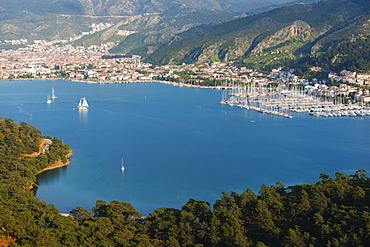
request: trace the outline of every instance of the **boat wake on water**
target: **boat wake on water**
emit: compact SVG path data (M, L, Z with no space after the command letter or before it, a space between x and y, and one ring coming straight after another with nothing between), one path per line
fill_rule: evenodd
M29 120L32 120L33 119L33 115L32 114L25 111L24 111L22 106L24 105L22 104L23 105L19 105L16 107L20 110L17 112L22 113L28 116L29 116Z

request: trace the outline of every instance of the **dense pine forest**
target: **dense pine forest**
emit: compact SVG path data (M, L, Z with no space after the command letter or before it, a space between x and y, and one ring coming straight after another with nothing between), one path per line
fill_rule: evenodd
M70 217L62 216L57 209L34 196L36 179L38 172L58 160L66 163L66 156L70 151L70 147L56 138L44 137L41 131L26 123L15 124L11 119L0 119L0 167L1 171L0 182L0 246L172 246L337 246L370 246L370 184L365 169L360 169L350 176L338 171L332 179L326 172L319 175L320 180L316 183L291 186L287 187L281 183L271 186L263 185L258 193L248 190L241 193L222 193L221 198L212 206L207 202L190 199L181 209L159 208L144 218L130 203L115 201L107 202L98 200L91 211L78 206L70 212ZM44 149L43 139L51 139L52 143L48 150Z

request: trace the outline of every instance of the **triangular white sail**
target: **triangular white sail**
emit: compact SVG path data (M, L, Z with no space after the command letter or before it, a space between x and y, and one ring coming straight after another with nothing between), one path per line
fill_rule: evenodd
M89 106L85 97L81 98L77 107L78 110L81 110L88 109Z

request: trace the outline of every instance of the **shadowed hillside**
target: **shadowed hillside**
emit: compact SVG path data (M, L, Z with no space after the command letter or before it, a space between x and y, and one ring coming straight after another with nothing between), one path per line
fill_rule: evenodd
M272 10L268 12L237 19L229 22L220 24L189 37L178 37L151 55L149 60L155 64L207 62L215 58L224 61L238 60L252 67L256 67L269 65L276 66L289 64L298 59L305 62L331 50L336 49L346 42L355 42L359 40L367 40L370 34L369 22L370 16L370 2L365 0L327 0L312 4L298 4Z

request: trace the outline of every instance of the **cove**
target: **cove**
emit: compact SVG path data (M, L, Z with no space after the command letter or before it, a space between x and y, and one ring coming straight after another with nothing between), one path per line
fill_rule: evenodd
M337 118L316 118L304 113L292 113L293 119L255 112L220 104L222 91L207 89L175 87L158 83L110 84L91 84L68 81L0 81L0 118L11 118L16 122L26 122L40 129L44 135L56 136L71 146L74 152L69 166L45 172L39 175L37 197L56 206L59 210L66 213L79 205L91 210L97 200L130 202L137 210L146 215L161 207L181 208L189 198L207 201L212 204L225 192L235 191L239 193L249 188L258 193L261 184L272 185L279 181L287 186L299 183L312 183L318 180L321 172L333 176L337 170L351 175L360 168L368 169L370 154L370 117L356 118L345 117ZM86 111L79 111L75 109L81 97L86 97L91 107ZM57 97L52 104L46 104L47 95L53 87ZM122 157L125 162L125 172L120 171Z

